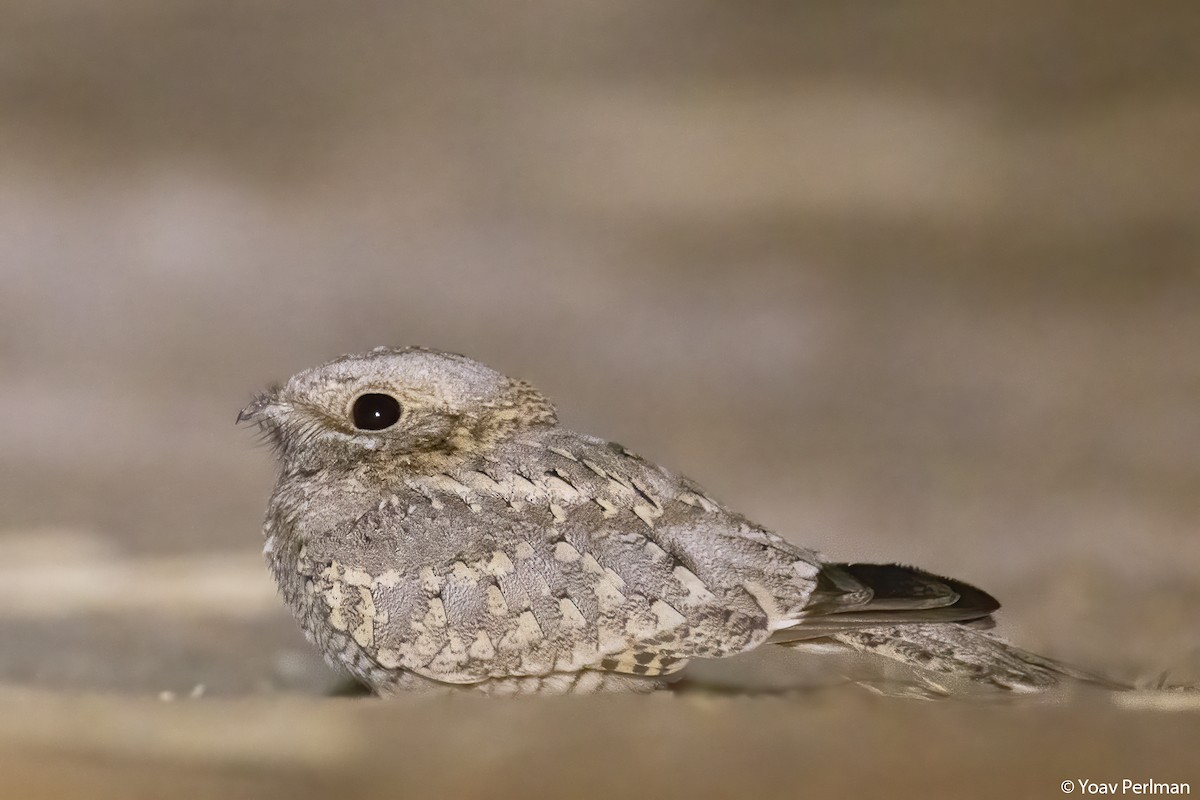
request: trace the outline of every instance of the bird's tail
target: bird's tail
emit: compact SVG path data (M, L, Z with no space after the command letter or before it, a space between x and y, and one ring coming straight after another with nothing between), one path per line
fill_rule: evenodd
M915 670L933 690L940 688L950 693L954 684L964 682L1020 692L1038 692L1060 687L1064 682L1077 681L1112 689L1130 688L1124 685L1016 647L989 633L958 623L929 623L892 626L844 632L831 637L836 642L855 651L884 657L903 664Z
M937 696L985 686L1020 692L1045 691L1069 682L1083 682L1111 689L1124 689L1130 687L1010 645L986 630L994 625L991 615L1000 605L991 595L970 585L912 568L896 565L830 564L823 569L808 614L793 627L775 633L774 643L795 649L838 649L879 656L906 667L924 693Z

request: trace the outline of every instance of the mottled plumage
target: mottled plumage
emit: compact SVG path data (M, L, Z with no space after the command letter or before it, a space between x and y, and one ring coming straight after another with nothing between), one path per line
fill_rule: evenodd
M364 355L346 356L298 374L282 386L257 398L238 418L258 422L277 450L281 470L264 525L265 553L287 605L326 658L381 694L402 689L468 686L495 692L642 690L657 688L694 658L728 657L771 642L794 647L820 642L883 655L935 674L960 675L1012 689L1051 686L1066 670L979 631L997 605L990 596L964 584L903 567L835 564L772 533L718 503L691 481L606 441L560 427L551 403L536 390L462 356L420 349L378 349Z

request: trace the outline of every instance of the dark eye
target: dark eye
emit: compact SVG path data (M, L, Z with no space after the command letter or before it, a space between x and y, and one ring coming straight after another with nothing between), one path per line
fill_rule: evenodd
M354 402L351 411L352 420L355 427L361 430L376 431L388 428L395 424L401 416L401 406L397 399L389 395L377 393L370 393L359 396Z

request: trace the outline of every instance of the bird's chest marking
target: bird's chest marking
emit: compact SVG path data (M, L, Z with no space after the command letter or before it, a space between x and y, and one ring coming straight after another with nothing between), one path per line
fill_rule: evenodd
M374 594L375 585L395 585L400 576L393 570L389 570L378 576L372 576L363 569L345 566L333 559L328 565L317 574L313 590L328 608L327 618L330 626L336 630L347 634L361 647L369 651L375 647L376 625L387 625L389 612L376 606Z
M677 492L631 462L629 474L565 450L550 449L545 470L511 470L499 463L476 470L407 478L412 495L387 497L380 505L380 514L405 506L410 517L422 497L437 514L525 513L540 508L549 538L544 542L518 539L477 557L413 567L411 571L375 570L335 559L315 562L302 556L298 571L307 578L309 613L356 645L370 660L387 669L406 668L451 682L476 680L497 670L539 674L551 669L574 670L616 658L619 671L653 675L681 667L685 657L647 664L647 654L630 650L632 641L660 642L689 623L681 608L715 600L705 584L650 537L667 504L679 501L673 512L710 513L718 506L689 485ZM681 596L670 602L628 588L623 577L578 543L557 535L558 529L575 519L597 537L610 537L619 529L622 548L626 539L637 544L639 555L656 570L666 570ZM586 593L573 597L553 593L542 572L572 574ZM620 515L627 517L616 530L604 521Z

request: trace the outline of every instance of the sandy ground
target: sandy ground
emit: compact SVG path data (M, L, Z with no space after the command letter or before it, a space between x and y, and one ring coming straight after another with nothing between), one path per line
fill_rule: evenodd
M1060 796L1063 780L1194 782L1194 770L1180 744L1195 741L1197 704L1182 712L1089 704L1039 706L888 702L856 692L790 699L687 696L499 700L312 701L299 698L162 704L94 696L53 698L6 694L0 701L6 713L26 706L37 714L0 761L9 786L31 788L20 797L141 797L207 794L224 797L427 796L473 797L893 797L956 796L995 798ZM0 741L13 741L13 725L0 722Z
M1200 54L1195 3L1011 3L986 11L947 1L879 6L692 3L367 4L335 10L316 2L0 2L0 642L0 769L13 797L311 796L386 788L389 795L752 795L1056 797L1068 777L1191 780L1200 714L1183 695L1070 696L1053 703L912 703L829 687L818 666L731 664L752 685L822 685L783 697L748 697L695 688L682 698L378 703L323 696L338 683L293 629L260 565L258 526L272 478L269 457L232 419L254 390L338 353L409 342L464 352L543 387L571 426L610 437L697 478L715 495L789 537L841 558L909 561L983 585L1003 600L1002 629L1024 646L1143 683L1200 681L1200 356Z

